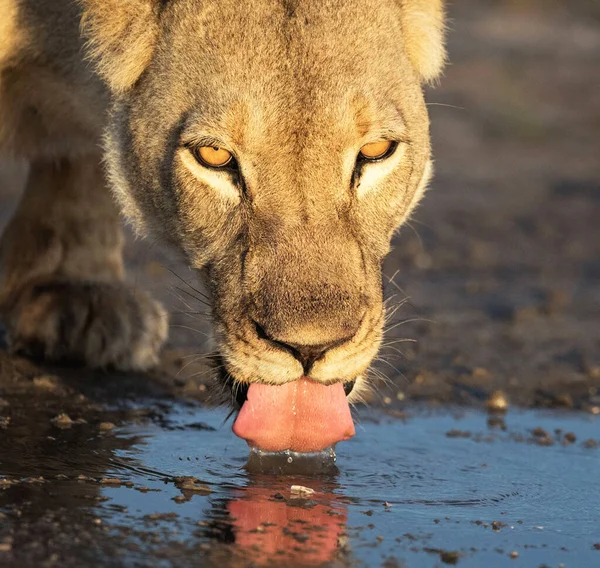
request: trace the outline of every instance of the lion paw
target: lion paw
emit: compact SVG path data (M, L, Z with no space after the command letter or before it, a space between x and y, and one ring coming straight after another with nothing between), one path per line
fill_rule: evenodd
M121 370L146 370L158 364L160 349L167 337L168 327L167 313L162 306L143 291L123 284L96 283L49 282L31 286L21 293L15 305L11 307L7 323L9 348L12 352L53 361L71 361L85 364L93 368L115 368Z

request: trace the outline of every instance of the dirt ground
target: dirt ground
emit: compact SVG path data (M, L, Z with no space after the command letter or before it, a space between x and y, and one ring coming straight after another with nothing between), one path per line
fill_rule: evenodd
M449 67L437 87L428 89L437 173L431 189L409 225L401 229L385 267L391 303L410 299L395 315L376 372L390 379L374 396L374 402L404 406L415 400L482 405L493 391L502 390L512 403L528 406L567 406L600 413L600 96L600 5L594 0L555 1L551 0L461 0L450 5ZM162 370L152 376L153 384L186 396L204 397L210 373L199 359L184 369L182 355L209 352L208 322L177 314L191 302L169 268L194 285L193 275L157 244L130 241L126 253L132 277L165 301L173 312L172 334ZM0 383L4 392L35 389L34 378L51 374L52 380L76 395L81 389L71 371L43 369L0 353ZM7 219L19 193L22 167L5 164L0 172L0 227Z

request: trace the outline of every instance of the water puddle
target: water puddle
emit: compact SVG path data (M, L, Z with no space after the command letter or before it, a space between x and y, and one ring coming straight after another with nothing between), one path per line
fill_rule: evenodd
M600 434L600 419L576 413L513 412L498 420L473 410L418 411L393 416L377 410L360 412L356 438L337 447L336 467L314 475L275 476L247 467L248 449L223 423L227 412L174 403L161 406L161 412L132 414L112 430L90 420L65 427L40 422L33 425L17 412L0 436L0 564L23 566L65 554L59 565L132 566L251 566L435 566L456 564L467 567L512 565L511 554L522 566L591 566L600 563L600 551L593 546L600 541L600 494L595 488L600 466L600 450L595 447Z

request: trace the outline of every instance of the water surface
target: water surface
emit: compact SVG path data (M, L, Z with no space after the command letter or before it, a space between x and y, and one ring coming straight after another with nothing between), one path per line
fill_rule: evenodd
M592 441L600 438L599 421L594 417L577 413L510 412L503 421L473 410L448 409L440 411L414 409L408 413L361 410L356 438L337 447L337 471L308 476L261 474L247 470L248 447L232 435L225 411L162 401L159 411L146 411L155 403L148 400L110 432L103 432L91 421L61 429L52 424L34 430L18 417L0 435L0 474L4 480L0 495L0 509L3 513L5 565L25 565L55 550L68 550L74 565L125 566L263 566L437 566L449 564L464 566L600 566L600 551L593 546L600 541L600 495L596 487L600 456ZM291 492L292 484L313 488L314 494L300 497ZM43 545L33 546L41 533Z

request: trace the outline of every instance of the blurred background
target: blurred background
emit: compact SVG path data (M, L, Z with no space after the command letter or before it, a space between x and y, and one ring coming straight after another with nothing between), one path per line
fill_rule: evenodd
M514 401L523 405L577 407L600 413L600 113L600 2L596 0L457 0L449 5L449 64L438 85L427 90L437 171L431 189L408 225L400 230L385 267L386 293L392 306L406 299L390 323L386 343L374 373L391 379L375 398L386 404L423 398L431 402L483 402L492 391L501 389ZM195 364L182 371L184 354L210 351L207 319L176 314L192 307L203 308L178 288L187 288L170 272L170 268L195 287L194 275L155 243L129 241L126 254L132 278L167 303L173 313L172 333L163 371L164 377L192 393L206 375ZM0 227L6 222L20 192L24 171L23 165L3 163L0 168Z

